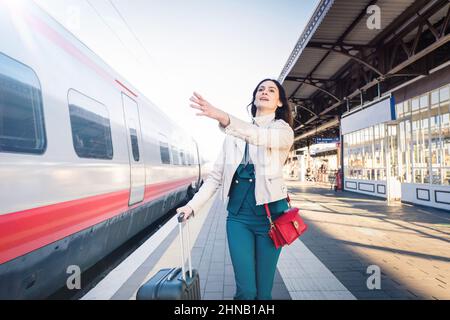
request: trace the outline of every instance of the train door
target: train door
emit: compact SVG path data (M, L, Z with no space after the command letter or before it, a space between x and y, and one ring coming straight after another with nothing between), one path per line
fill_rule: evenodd
M128 148L130 168L130 190L129 205L132 205L142 201L144 197L145 187L145 169L143 155L143 147L140 122L138 106L136 102L125 94L122 92L122 98L125 122L127 131Z

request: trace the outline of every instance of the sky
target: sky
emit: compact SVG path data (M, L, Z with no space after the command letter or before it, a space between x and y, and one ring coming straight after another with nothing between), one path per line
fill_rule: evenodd
M318 0L117 0L33 0L95 52L107 63L179 125L188 131L196 140L205 160L214 161L224 138L224 133L218 129L217 121L203 116L196 116L197 110L190 107L189 99L193 91L197 91L213 105L243 120L251 120L246 107L251 101L253 89L264 78L278 78L287 60L316 6Z

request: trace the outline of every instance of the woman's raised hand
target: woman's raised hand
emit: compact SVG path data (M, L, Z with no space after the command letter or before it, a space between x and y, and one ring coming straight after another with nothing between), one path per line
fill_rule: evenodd
M190 104L191 107L202 111L202 112L195 114L201 116L206 116L213 119L217 120L224 126L228 125L229 121L229 118L227 113L215 107L205 99L198 93L194 92L192 98L191 96L190 101L194 103Z

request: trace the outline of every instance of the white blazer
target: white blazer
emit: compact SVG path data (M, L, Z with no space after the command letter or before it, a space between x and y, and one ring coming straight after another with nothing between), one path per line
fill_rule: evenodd
M187 204L196 212L212 197L219 187L221 200L226 204L228 200L228 193L236 170L243 159L246 140L249 144L249 155L254 165L255 171L255 197L257 205L276 201L287 197L287 188L283 179L283 167L294 141L294 130L283 120L275 118L275 113L253 118L255 124L245 122L229 114L230 122L224 129L219 123L219 127L226 135L221 150L208 176L199 190Z

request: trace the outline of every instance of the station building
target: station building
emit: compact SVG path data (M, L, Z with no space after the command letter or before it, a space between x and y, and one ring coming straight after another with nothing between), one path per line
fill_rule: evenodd
M295 110L295 150L309 150L317 138L338 138L340 151L335 154L337 163L343 174L343 186L345 190L381 197L391 201L399 201L450 210L450 30L449 26L450 6L449 1L375 1L322 0L313 14L279 77ZM308 162L300 165L307 167Z

